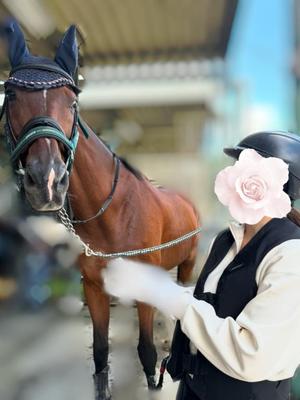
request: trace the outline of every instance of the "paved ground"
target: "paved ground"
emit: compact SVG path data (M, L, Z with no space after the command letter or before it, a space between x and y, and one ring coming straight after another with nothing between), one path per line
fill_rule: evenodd
M61 314L52 309L46 309L40 312L31 313L19 312L7 312L0 314L0 396L0 400L93 400L93 389L87 369L84 364L85 356L83 349L83 339L82 335L83 329L82 319L78 317L71 318Z

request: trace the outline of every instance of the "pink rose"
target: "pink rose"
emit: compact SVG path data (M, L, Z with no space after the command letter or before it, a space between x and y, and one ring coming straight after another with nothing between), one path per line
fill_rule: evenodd
M241 152L238 160L235 164L220 171L217 176L215 182L215 192L220 202L228 207L232 217L241 223L256 224L265 216L281 218L287 215L291 208L291 202L289 197L283 190L283 186L288 180L288 164L279 158L271 157L266 158L261 156L254 149L246 149Z

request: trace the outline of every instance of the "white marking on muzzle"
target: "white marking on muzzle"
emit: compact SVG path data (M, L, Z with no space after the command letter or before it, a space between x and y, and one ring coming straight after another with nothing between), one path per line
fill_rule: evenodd
M53 195L53 184L55 177L55 172L53 168L51 168L48 178L47 189L48 187L49 197L50 201L52 201Z
M43 101L42 105L43 107L43 111L46 115L47 111L47 89L44 89L42 93L43 93Z
M51 150L51 142L49 138L46 138L45 140L48 146L49 150L50 152Z

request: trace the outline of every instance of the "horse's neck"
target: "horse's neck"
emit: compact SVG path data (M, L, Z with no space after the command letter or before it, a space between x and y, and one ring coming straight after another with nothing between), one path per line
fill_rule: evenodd
M75 156L74 164L70 179L69 194L71 203L76 219L86 219L96 214L105 201L111 190L115 169L113 155L103 142L99 140L97 136L90 130L90 134L87 140L81 132Z

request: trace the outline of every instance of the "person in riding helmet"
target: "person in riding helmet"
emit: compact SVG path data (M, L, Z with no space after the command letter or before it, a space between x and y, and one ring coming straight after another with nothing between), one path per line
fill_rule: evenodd
M294 201L300 198L300 137L292 133L271 131L257 133L247 136L237 146L223 149L226 154L236 159L235 164L220 171L215 182L215 192L219 200L227 206L235 221L217 235L212 244L206 261L193 292L174 283L165 272L155 267L136 262L119 259L112 261L103 273L106 290L124 301L138 300L151 304L177 320L171 351L166 367L174 380L180 381L176 400L276 400L289 398L291 380L300 361L300 213L293 207Z

